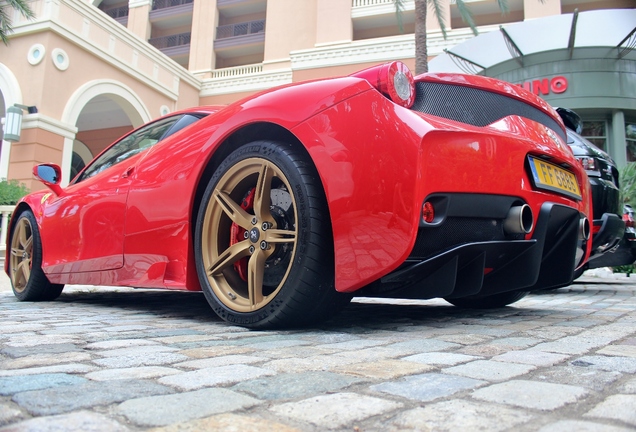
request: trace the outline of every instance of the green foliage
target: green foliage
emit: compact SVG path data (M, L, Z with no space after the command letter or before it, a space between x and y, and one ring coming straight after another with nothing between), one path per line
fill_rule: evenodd
M27 195L31 191L23 184L16 180L2 180L0 183L0 205L15 205L23 196Z
M613 273L624 273L628 278L633 273L635 273L636 267L634 264L629 264L631 265L626 265L614 267L612 269Z
M31 19L35 17L26 0L0 0L0 39L6 46L8 43L8 34L13 31L9 8L15 9L26 18Z
M621 190L623 202L631 205L636 208L636 162L632 162L627 165L621 169L619 180L620 180Z
M629 204L636 208L636 161L628 164L620 170L620 178L619 176L622 201L624 203ZM632 273L636 273L636 266L633 264L614 267L612 269L614 273L625 273L628 278Z

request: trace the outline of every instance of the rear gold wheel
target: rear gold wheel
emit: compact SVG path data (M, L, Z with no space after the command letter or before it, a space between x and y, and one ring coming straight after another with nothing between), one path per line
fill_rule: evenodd
M235 150L219 166L206 188L198 215L195 232L195 255L199 279L206 298L215 312L227 321L253 328L287 327L304 325L328 318L350 300L350 296L336 292L334 286L333 242L327 204L319 177L308 155L288 144L264 141L257 141Z
M291 265L291 258L295 251L297 239L295 200L289 192L291 188L287 179L280 169L268 160L260 158L248 158L230 167L214 188L212 194L212 205L208 205L204 215L202 235L202 258L207 278L216 297L228 307L238 312L249 312L263 308L276 296L287 279ZM240 205L248 196L253 196L251 205ZM233 231L238 234L239 238L227 238Z

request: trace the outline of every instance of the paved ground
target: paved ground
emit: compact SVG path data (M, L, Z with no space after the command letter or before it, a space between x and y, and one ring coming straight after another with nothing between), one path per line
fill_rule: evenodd
M407 431L414 430L459 431L624 431L636 429L636 286L630 278L586 277L569 288L535 294L510 307L495 311L464 311L440 301L356 301L336 318L319 327L302 331L256 332L225 324L213 315L201 294L82 287L66 290L58 301L46 303L19 303L13 297L5 275L0 276L0 431L123 431L130 430L185 431L208 430L245 431Z

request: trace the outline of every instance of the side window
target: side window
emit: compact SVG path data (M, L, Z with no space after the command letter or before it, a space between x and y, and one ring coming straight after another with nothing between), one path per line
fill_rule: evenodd
M145 126L132 133L113 145L90 164L75 183L80 182L124 161L129 158L151 147L161 140L169 129L181 119L184 115L178 115L172 117L163 119Z

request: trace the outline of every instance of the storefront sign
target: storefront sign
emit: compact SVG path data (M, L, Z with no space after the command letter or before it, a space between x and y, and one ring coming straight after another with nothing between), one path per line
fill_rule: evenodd
M568 81L566 77L562 76L556 76L552 78L542 78L535 80L525 82L517 85L537 95L562 94L568 89Z

